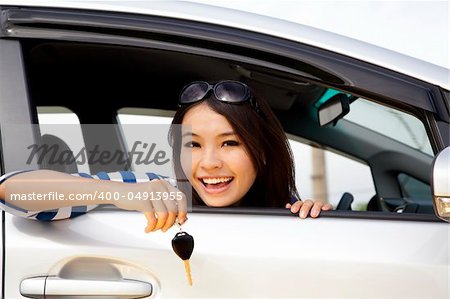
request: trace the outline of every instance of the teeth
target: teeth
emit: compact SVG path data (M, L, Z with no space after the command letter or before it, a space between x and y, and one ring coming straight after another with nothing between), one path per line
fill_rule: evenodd
M203 178L202 181L207 184L215 184L228 182L232 180L232 177L227 177L229 178Z

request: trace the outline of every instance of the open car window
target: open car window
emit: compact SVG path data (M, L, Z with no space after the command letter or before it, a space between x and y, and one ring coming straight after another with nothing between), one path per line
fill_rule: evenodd
M397 174L403 173L429 186L429 172L432 160L429 133L423 125L421 110L410 109L404 104L395 106L378 97L374 98L335 88L312 79L308 72L331 81L339 80L306 65L297 65L298 73L294 74L254 62L241 61L235 56L231 59L190 54L182 52L148 48L62 41L28 40L22 44L31 96L40 110L39 114L53 106L63 106L76 114L80 124L112 124L120 126L128 124L169 123L177 107L178 94L186 83L197 80L216 81L222 79L233 79L243 81L264 96L279 119L290 139L296 162L297 185L302 198L318 198L338 206L342 195L347 192L353 196L352 210L363 211L396 212L397 207L388 202L393 198L404 205L402 188ZM345 117L328 126L320 126L317 118L319 101L327 100L326 94L346 94L351 98L350 111ZM130 143L123 131L113 129L106 134L108 141L125 150ZM117 165L108 165L108 170L99 166L89 165L89 172L124 170ZM81 134L88 150L96 139L83 127ZM145 171L145 165L131 165L128 170ZM431 201L426 199L418 205L427 205L426 212L431 206ZM415 133L405 139L404 132ZM100 109L92 109L92 102ZM398 126L402 131L391 129ZM141 133L151 138L147 132ZM364 115L370 110L369 116Z
M366 210L368 202L376 194L369 166L361 162L331 151L318 148L300 140L293 135L287 134L287 135L293 154L296 172L296 184L302 199L319 199L325 202L329 202L336 207L341 197L344 192L350 192L354 195L355 199L353 206L355 210ZM161 110L149 109L123 108L118 111L118 122L122 125L151 124L170 124L172 120L174 112ZM129 132L124 131L124 138L130 147L135 140L135 134L126 134ZM145 171L145 165L139 165L133 164L133 168L137 171ZM146 132L140 132L139 139L144 140L151 138Z

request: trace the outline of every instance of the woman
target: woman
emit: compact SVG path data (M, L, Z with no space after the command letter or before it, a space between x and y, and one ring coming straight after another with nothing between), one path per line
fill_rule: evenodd
M207 82L199 81L187 85L182 91L179 101L179 109L174 117L169 137L174 151L174 165L178 183L177 187L186 194L193 193L193 203L215 207L240 206L285 207L296 213L302 218L318 216L322 210L332 210L331 205L309 200L301 201L295 186L293 159L288 142L280 124L267 103L253 94L246 84L236 81L222 81L212 85ZM128 184L111 181L107 174L99 175L100 180L91 180L92 176L86 177L69 175L46 170L5 175L0 182L0 198L5 199L0 206L4 209L19 215L40 220L51 220L69 218L78 215L75 208L68 209L71 215L62 213L62 208L77 207L79 213L85 212L100 204L113 204L122 209L141 211L145 213L148 222L146 232L159 230L166 231L177 221L182 224L186 219L186 198L182 195L178 201L168 200L129 200L129 196L119 196L117 200L107 201L95 197L90 201L91 205L80 211L79 202L67 200L55 201L12 201L8 194L18 193L25 194L46 194L50 191L67 198L81 189L83 193L92 195L110 192L124 194L138 194L142 192L162 192L166 194L182 194L166 180L150 180L144 183ZM52 212L39 212L52 209L60 209ZM125 176L135 176L128 172Z

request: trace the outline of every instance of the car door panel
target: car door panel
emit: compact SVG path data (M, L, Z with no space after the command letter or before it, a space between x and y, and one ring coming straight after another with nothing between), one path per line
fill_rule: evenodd
M425 222L324 218L301 220L293 216L230 215L190 213L188 222L182 227L195 237L195 249L190 261L194 283L192 287L188 286L182 261L172 252L171 240L177 231L174 227L166 233L144 233L145 219L140 213L104 208L71 220L43 223L21 219L7 215L6 220L6 298L19 298L19 283L26 277L52 274L51 269L65 259L79 257L100 257L111 258L141 266L151 273L156 281L153 296L160 295L164 298L226 297L231 298L257 297L274 298L366 297L369 288L372 297L421 298L446 298L448 281L448 227L445 223ZM436 248L423 244L436 244Z

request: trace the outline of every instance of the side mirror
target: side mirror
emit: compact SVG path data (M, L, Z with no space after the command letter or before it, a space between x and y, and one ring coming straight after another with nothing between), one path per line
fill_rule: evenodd
M443 220L450 223L450 147L448 147L443 150L435 157L432 168L432 176L431 180L432 184L433 204L435 211L436 215Z
M337 121L347 114L350 110L350 106L349 99L345 94L340 93L335 95L328 100L324 103L318 108L318 118L320 126L325 126L331 123L334 125L338 122Z

